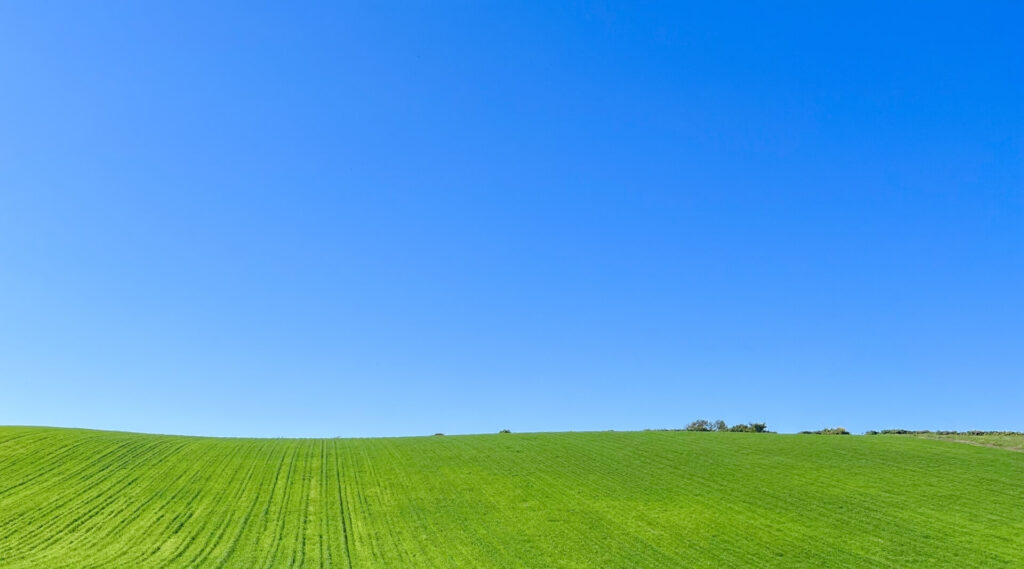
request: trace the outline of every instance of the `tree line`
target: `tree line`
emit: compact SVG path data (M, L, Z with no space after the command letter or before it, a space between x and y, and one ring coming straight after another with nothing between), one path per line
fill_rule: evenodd
M689 423L684 429L645 429L649 431L686 431L709 432L741 432L764 433L772 433L767 428L766 423L755 423L739 424L730 426L723 420L710 421L705 419L699 419Z

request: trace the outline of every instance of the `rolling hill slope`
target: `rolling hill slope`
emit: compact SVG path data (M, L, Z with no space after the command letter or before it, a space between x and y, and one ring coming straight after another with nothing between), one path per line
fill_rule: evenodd
M443 568L918 567L1024 567L1024 453L905 437L845 437L669 432L526 434L378 439L217 439L26 427L0 427L0 569L56 568Z

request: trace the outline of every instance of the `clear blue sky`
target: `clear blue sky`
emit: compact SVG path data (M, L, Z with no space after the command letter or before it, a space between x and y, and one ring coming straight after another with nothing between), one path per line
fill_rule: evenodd
M1024 49L1020 3L704 3L331 3L174 2L13 2L0 10L0 422L210 435L336 436L679 427L696 418L765 422L780 432L840 425L856 431L885 427L1024 430Z

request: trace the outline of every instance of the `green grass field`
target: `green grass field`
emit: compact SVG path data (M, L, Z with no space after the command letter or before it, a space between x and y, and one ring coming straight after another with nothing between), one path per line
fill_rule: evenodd
M664 432L527 434L371 439L216 439L41 428L1 427L0 432L0 566L4 568L430 568L723 568L866 567L977 568L1024 567L1024 453L910 437L844 437L727 433Z
M957 434L944 435L933 433L911 435L916 437L939 440L944 440L1020 451L1024 451L1024 435L1016 434L985 434L981 435Z

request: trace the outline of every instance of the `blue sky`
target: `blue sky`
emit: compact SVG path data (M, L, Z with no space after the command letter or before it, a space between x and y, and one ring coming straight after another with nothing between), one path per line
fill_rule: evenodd
M373 436L512 431L677 428L696 418L765 422L781 432L840 425L855 431L885 427L1024 430L1024 47L1018 34L1023 10L1016 3L705 3L379 3L21 2L0 6L0 422L191 434L274 436Z

